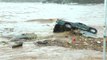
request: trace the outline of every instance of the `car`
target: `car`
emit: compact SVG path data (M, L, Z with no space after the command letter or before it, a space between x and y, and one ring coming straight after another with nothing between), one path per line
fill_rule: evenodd
M75 23L66 21L60 19L56 21L56 24L54 28L54 32L61 32L73 30L79 29L80 30L89 32L93 34L97 34L97 29L94 28L86 25L82 23L78 22Z

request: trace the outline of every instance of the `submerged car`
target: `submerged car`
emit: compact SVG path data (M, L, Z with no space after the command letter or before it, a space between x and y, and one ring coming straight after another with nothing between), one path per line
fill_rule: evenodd
M80 30L89 32L95 34L97 33L97 30L94 28L86 25L82 23L77 22L75 23L62 20L57 20L56 24L54 28L54 32L61 32L73 30L78 29Z

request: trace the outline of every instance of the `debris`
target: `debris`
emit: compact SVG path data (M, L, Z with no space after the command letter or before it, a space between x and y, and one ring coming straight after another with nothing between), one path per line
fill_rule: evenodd
M9 43L5 41L1 41L0 43L4 45Z
M47 41L39 41L36 43L41 44L47 44L49 42Z
M102 42L98 41L96 42L99 44Z
M76 43L76 39L74 35L72 38L72 44L75 44Z
M23 46L23 42L13 42L16 44L12 45L12 48L22 47Z
M4 28L4 31L9 32L7 33L12 32L14 31L14 28L11 27L9 28Z
M37 35L33 33L23 33L25 34L18 35L12 38L11 41L17 41L23 39L21 40L26 39L37 39Z
M35 45L40 46L59 46L66 47L66 42L64 42L60 40L43 40L45 41L40 41L34 42Z
M88 45L88 43L86 42L84 42L84 45Z

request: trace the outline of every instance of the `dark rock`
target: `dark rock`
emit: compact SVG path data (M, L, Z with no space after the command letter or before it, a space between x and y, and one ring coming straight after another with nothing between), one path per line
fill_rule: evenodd
M60 46L65 47L66 46L65 43L59 40L43 40L45 41L41 41L35 42L35 45L40 46Z
M12 44L12 48L16 48L21 47L23 46L23 42L15 42L15 43L13 46Z
M41 44L48 44L48 42L46 41L39 41L36 43Z

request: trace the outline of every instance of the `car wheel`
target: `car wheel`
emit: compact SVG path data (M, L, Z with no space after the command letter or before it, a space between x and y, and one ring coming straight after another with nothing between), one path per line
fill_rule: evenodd
M70 31L72 29L72 25L69 23L65 23L63 26L65 31Z
M98 33L96 32L98 31L94 28L90 27L88 31L94 34Z

